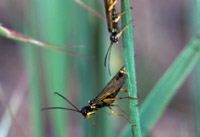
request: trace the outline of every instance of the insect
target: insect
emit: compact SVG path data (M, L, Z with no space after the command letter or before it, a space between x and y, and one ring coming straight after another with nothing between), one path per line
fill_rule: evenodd
M112 113L113 114L121 117L125 119L133 126L136 126L130 122L128 118L121 114L115 113L112 107L118 107L120 111L127 115L128 115L119 105L115 104L113 104L114 101L124 99L136 99L138 98L130 97L122 97L116 98L117 94L121 91L123 92L127 92L127 90L122 89L122 87L126 81L126 80L128 76L125 72L125 67L123 66L116 75L112 78L99 95L98 95L93 99L88 101L88 104L90 105L85 106L80 109L79 109L66 98L60 94L56 92L54 93L66 100L69 104L73 106L73 110L72 108L54 107L50 107L44 108L41 110L54 109L61 109L73 111L80 113L83 115L84 119L86 119L90 118L93 124L94 123L92 119L91 119L91 115L95 114L98 110L104 108L104 107L108 107Z
M108 65L109 76L110 74L111 76L110 67L110 60L111 50L114 43L118 43L119 39L119 38L122 34L122 32L126 30L129 25L129 24L124 28L120 31L119 32L118 26L118 22L122 15L126 13L128 10L125 11L120 14L117 14L116 11L115 6L117 2L117 0L104 0L105 11L106 13L106 18L108 26L108 31L111 33L110 38L111 43L110 44L107 51L104 62L104 66Z
M110 36L110 40L111 42L107 50L104 61L104 66L106 67L107 65L108 69L109 75L111 75L110 68L110 62L111 50L114 43L118 43L119 41L119 39L122 34L128 27L128 26L132 24L132 22L131 22L124 27L121 31L118 28L118 22L120 19L122 15L123 15L131 9L133 8L131 6L131 8L126 10L119 14L117 14L115 7L116 4L118 0L104 0L105 11L106 15L106 19L108 27L108 30L111 35ZM93 9L89 7L85 4L79 0L74 0L76 3L80 5L84 8L98 17L101 18L105 19L101 14L97 12Z

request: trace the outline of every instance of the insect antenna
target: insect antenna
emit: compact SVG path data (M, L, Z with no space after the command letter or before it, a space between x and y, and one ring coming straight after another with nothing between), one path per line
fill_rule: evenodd
M80 112L80 110L73 104L65 97L57 92L55 92L53 93L59 96L65 100L77 110L77 112ZM73 112L73 109L72 110Z
M48 107L40 109L43 111L44 110L59 109L68 110L77 112L82 113L80 111L73 109L60 107Z
M106 54L104 62L104 64L105 68L107 64L108 65L107 68L108 66L109 75L111 75L110 68L110 59L111 51L113 43L111 41L111 44L110 44Z

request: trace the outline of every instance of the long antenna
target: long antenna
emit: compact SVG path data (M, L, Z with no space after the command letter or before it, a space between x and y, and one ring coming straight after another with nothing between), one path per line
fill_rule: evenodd
M44 110L56 109L60 109L73 111L78 112L80 113L81 112L74 109L67 108L59 107L47 107L45 108L40 109L43 111Z
M57 92L55 92L53 93L59 96L65 100L77 110L77 112L80 112L80 110L73 104L65 97ZM72 110L73 112L73 109Z
M111 41L111 44L110 44L106 54L104 62L104 64L105 68L108 63L108 67L109 75L111 75L110 68L110 60L111 50L113 43ZM107 61L108 61L108 62L107 63Z
M110 66L110 59L112 46L111 45L110 51L108 57L108 67L109 75L111 75Z

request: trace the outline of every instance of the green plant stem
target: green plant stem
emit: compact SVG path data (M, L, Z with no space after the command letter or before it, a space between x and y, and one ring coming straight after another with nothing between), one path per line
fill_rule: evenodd
M195 124L194 122L195 126L194 124L195 132L195 137L199 137L200 135L200 129L199 131L200 125L200 117L199 119L200 113L200 102L199 98L200 94L200 89L199 91L200 87L199 83L200 81L200 64L197 64L197 65L193 73L191 80L191 85L192 93L191 91L192 97L192 99L194 116ZM199 60L198 62L200 62Z
M137 97L136 77L135 69L134 52L134 48L133 33L133 29L132 24L128 26L128 27L123 33L123 37L124 55L124 60L125 64L126 72L128 75L128 90L129 96L133 97ZM132 119L132 123L137 125L133 127L133 129L134 137L141 137L141 133L140 122L139 113L137 105L138 101L136 100L130 100L130 107ZM122 17L122 24L123 28L132 21L131 12L129 11L124 15ZM130 8L129 0L122 0L122 11L124 11Z
M140 111L140 115L142 126L142 135L145 137L154 126L163 113L167 106L187 77L197 63L200 56L200 40L199 38L200 34L199 32L183 50L173 63L157 83L151 91L149 95L144 101L141 107ZM124 133L122 133L122 135L126 135L131 130L128 130L128 126L124 129Z
M195 137L199 137L200 135L200 129L199 131L200 125L200 117L199 119L200 111L200 102L199 98L200 94L200 84L199 86L200 80L200 60L198 60L198 63L195 68L192 74L192 76L190 80L190 87L192 92L191 93L191 101L193 110L194 120L194 135ZM200 0L191 0L193 1L189 1L189 7L190 9L188 15L190 26L190 34L194 34L195 33L199 30L200 26Z

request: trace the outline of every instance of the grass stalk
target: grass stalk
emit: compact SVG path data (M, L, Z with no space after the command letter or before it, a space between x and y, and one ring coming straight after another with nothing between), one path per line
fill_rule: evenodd
M134 47L133 32L133 28L132 24L127 27L127 28L123 33L123 38L124 56L124 60L125 64L126 72L128 75L128 90L129 96L133 97L137 97L137 93L136 78L135 66L134 55ZM136 100L130 100L130 107L132 119L132 123L137 125L133 127L133 136L136 137L141 137L141 133L140 122L139 113L137 105L138 101ZM127 26L127 24L128 24L132 22L132 20L131 11L129 11L124 15L122 17L122 24L123 28ZM124 11L128 9L130 9L130 5L129 0L122 0L122 11Z
M200 41L199 37L200 33L199 32L183 50L180 54L175 60L172 65L171 65L153 88L147 98L146 98L141 106L140 111L140 115L142 126L142 135L145 136L147 135L161 116L174 96L177 92L180 87L183 83L199 60L200 54ZM122 135L126 134L130 134L129 132L128 126L124 129L124 133Z
M200 86L199 84L200 80L200 71L199 73L200 66L198 63L194 70L192 76L191 81L191 85L192 93L191 91L192 96L192 100L194 116L194 125L195 137L199 137L200 135L200 130L199 132L200 124L200 117L199 119L200 111L200 100L199 102L200 90L199 92Z
M199 62L196 66L192 74L192 76L190 80L190 87L192 92L191 93L191 99L193 111L194 117L194 135L195 137L199 137L200 135L200 129L199 131L200 125L200 117L199 119L200 111L200 102L199 98L200 94L200 84L199 86L200 80L200 60L197 61ZM197 29L198 31L200 27L200 0L194 0L189 2L190 8L188 16L190 24L192 24L188 27L190 27L190 34L197 33Z

